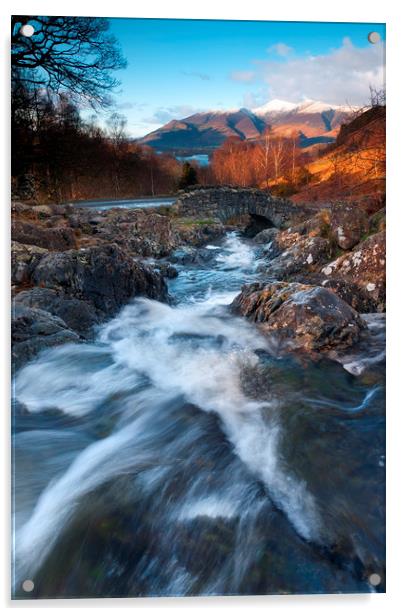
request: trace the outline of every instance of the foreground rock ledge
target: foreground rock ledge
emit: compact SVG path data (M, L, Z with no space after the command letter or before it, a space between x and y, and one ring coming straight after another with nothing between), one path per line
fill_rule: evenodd
M366 325L357 312L333 292L328 289L297 283L274 282L269 284L258 283L244 286L241 293L236 297L231 306L232 310L259 324L260 329L267 333L275 333L280 339L294 349L304 350L309 352L330 350L334 348L345 349L356 343L359 339L361 330L365 329Z
M18 253L23 255L23 268L17 268L18 273L25 276L26 284L30 286L14 296L12 320L13 368L17 369L32 358L43 349L67 342L76 342L91 335L93 326L116 314L127 302L136 297L143 296L165 302L169 299L167 288L162 273L134 259L115 244L96 246L78 250L74 249L62 252L35 251L34 256L21 245L17 244Z

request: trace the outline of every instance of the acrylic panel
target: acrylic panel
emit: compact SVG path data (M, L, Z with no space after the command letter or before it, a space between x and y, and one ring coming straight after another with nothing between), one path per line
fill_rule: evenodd
M12 594L15 599L191 596L385 592L385 24L13 16L11 37L12 215Z

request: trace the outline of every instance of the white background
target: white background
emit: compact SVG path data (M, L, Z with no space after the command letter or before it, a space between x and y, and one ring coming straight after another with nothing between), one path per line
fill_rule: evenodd
M2 237L0 267L3 294L0 306L2 317L1 340L3 349L2 394L0 434L2 441L0 456L3 464L0 512L2 521L0 586L2 607L18 613L25 609L79 614L111 613L118 609L129 610L135 614L174 613L211 614L273 614L306 616L311 614L372 615L380 616L402 612L402 552L401 537L402 515L401 499L402 443L402 343L401 328L402 316L401 277L402 255L402 201L401 194L402 172L401 160L402 156L402 4L401 0L299 0L262 1L210 0L155 0L149 3L116 0L112 2L76 0L52 2L48 0L13 1L3 0L1 11L1 82L0 96L2 125L0 134L1 176L0 232ZM9 555L10 551L10 494L9 345L9 186L10 182L9 107L9 54L11 14L74 15L140 17L243 19L305 21L387 22L387 282L388 302L387 325L387 534L387 591L386 595L285 596L216 598L26 601L10 601Z

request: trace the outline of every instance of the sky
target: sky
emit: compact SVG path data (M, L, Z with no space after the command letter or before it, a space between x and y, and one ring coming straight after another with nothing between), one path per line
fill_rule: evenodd
M369 86L383 87L385 24L288 22L128 19L112 18L110 22L111 31L118 40L128 64L126 69L115 74L122 83L115 95L116 110L127 117L127 131L133 137L142 136L173 119L180 119L199 111L215 109L254 108L276 98L294 102L310 99L336 104L364 105L369 99ZM371 30L381 34L381 42L374 45L367 38Z

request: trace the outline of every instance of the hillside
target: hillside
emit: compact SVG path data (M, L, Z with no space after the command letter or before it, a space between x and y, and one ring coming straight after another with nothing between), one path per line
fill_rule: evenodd
M246 109L223 112L214 111L198 113L181 120L172 120L167 124L147 135L139 141L143 144L151 146L158 150L168 150L185 149L200 152L211 150L220 146L228 137L238 137L243 140L259 138L265 127L264 121Z
M385 107L376 106L358 115L350 122L341 126L335 142L320 152L317 159L305 165L311 176L310 182L291 198L297 202L321 202L334 198L353 198L371 195L383 195L385 191Z

